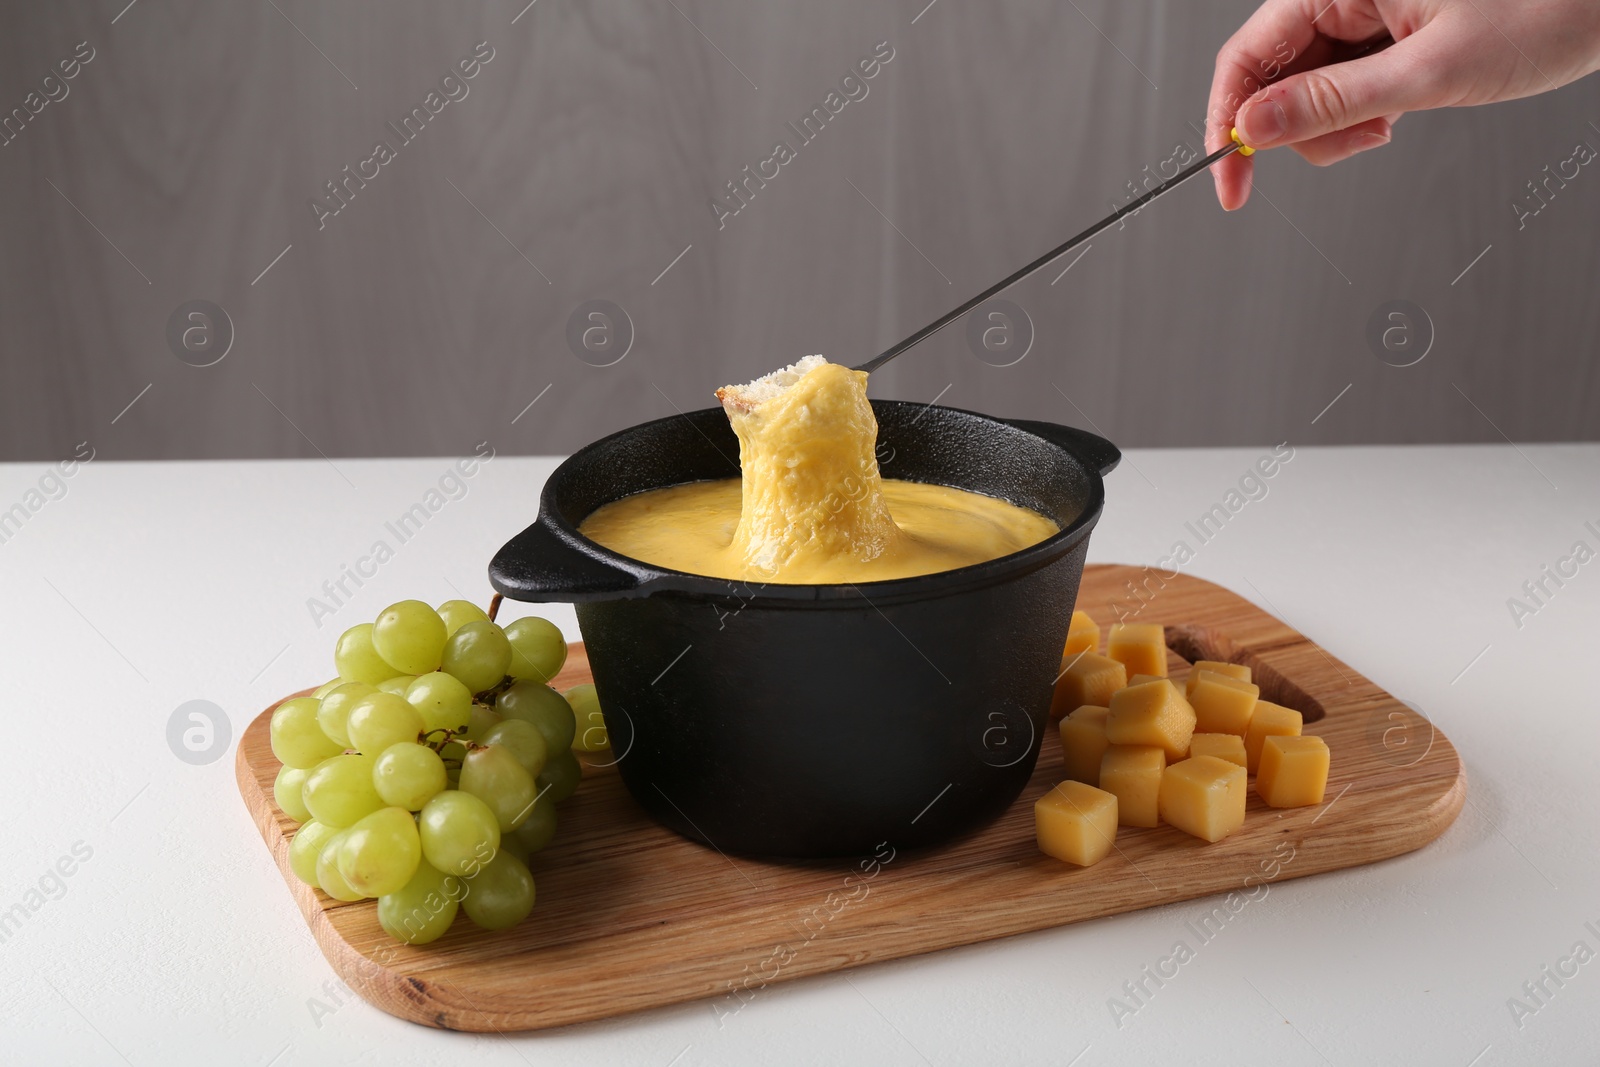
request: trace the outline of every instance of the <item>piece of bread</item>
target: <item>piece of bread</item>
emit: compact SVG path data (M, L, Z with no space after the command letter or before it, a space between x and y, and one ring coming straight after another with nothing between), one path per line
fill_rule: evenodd
M825 582L839 560L875 560L900 544L900 533L885 505L875 451L877 424L866 393L868 375L814 354L743 386L726 386L716 392L740 444L741 509L729 549L742 560L747 571L767 581Z
M715 394L726 410L743 414L748 413L760 404L777 396L794 385L810 371L828 362L822 355L809 355L788 366L772 372L743 385L729 385L719 388Z

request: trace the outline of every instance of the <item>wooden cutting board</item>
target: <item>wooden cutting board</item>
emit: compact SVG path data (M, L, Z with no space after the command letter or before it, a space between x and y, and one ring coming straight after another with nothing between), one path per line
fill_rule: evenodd
M485 933L462 916L439 942L416 948L395 943L379 927L373 902L338 903L294 879L286 859L294 824L276 809L270 788L278 768L268 740L269 708L250 725L238 745L236 768L241 793L322 950L338 974L361 995L390 1014L431 1026L477 1032L540 1029L704 997L718 1016L736 1012L763 987L791 979L1213 894L1223 908L1270 883L1373 862L1419 848L1445 831L1465 803L1465 775L1456 750L1426 719L1284 624L1231 592L1203 580L1105 564L1086 569L1078 603L1106 629L1121 613L1166 626L1172 675L1181 678L1194 658L1230 660L1252 666L1264 698L1298 709L1331 749L1332 771L1324 805L1285 811L1268 809L1252 794L1244 827L1210 846L1171 827L1120 830L1114 853L1093 868L1077 869L1040 855L1033 839L1033 803L1062 777L1059 737L1048 729L1035 774L1019 800L996 823L946 846L914 853L883 849L875 862L764 862L726 856L658 827L633 803L614 770L590 765L576 795L561 807L558 838L533 861L539 899L532 917L509 932ZM557 687L590 680L582 647L575 645Z

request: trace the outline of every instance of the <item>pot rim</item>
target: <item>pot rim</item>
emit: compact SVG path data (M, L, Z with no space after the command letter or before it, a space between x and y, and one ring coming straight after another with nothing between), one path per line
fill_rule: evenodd
M533 600L528 591L502 580L498 565L521 537L540 529L568 552L581 554L592 567L631 578L631 584L597 583L594 589L566 587L537 599L588 602L673 594L711 601L737 602L741 607L756 603L764 607L825 606L843 601L898 602L939 597L1012 580L1051 563L1086 540L1104 510L1105 494L1103 476L1116 466L1121 452L1096 434L1051 423L1008 419L969 410L900 400L872 400L873 407L932 409L998 424L1026 433L1074 457L1089 478L1089 500L1076 517L1048 538L1007 555L958 568L921 575L859 583L816 584L760 582L696 574L642 561L619 553L583 535L553 504L552 494L560 489L563 475L588 454L624 436L679 419L692 421L722 408L705 408L652 420L620 429L584 446L556 467L541 490L538 516L533 525L502 548L489 568L491 584L509 599ZM1073 445L1100 444L1098 457Z

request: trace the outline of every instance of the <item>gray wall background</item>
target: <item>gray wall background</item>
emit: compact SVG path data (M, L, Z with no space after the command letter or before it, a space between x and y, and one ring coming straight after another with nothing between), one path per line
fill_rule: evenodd
M1252 2L880 0L496 0L492 3L98 0L4 4L0 25L0 113L10 113L83 40L96 56L0 153L0 459L56 460L88 438L103 458L460 454L485 438L505 452L566 452L614 428L711 403L711 390L815 351L851 363L872 354L1103 214L1128 181L1198 137L1213 56ZM1589 166L1520 230L1511 203L1581 141L1600 145L1600 82L1591 79L1552 95L1484 109L1407 116L1393 145L1324 171L1284 151L1259 157L1256 199L1227 217L1201 178L1100 239L1057 283L1052 269L1009 293L1035 325L1031 351L1009 368L979 360L955 326L875 377L874 393L1096 427L1124 445L1595 439L1600 433L1596 294L1600 175ZM469 87L320 231L307 201L359 160L481 40L495 52ZM707 199L760 159L881 40L894 60L720 232ZM1375 308L1395 298L1424 307L1435 337L1424 361L1401 369L1379 361L1363 336ZM625 307L636 337L620 364L593 367L570 352L565 329L574 308L596 298ZM221 363L191 367L168 349L167 319L192 298L225 307L235 336Z

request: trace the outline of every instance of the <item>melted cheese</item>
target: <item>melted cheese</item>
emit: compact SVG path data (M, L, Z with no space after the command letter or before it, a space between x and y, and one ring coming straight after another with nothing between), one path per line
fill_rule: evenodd
M808 371L800 380L772 398L750 406L732 400L726 404L731 424L739 439L742 492L740 517L729 548L747 572L772 578L792 574L797 581L827 580L808 577L821 565L852 562L864 564L894 552L902 538L884 498L876 457L876 421L866 396L866 373L826 362Z
M644 492L603 506L586 519L579 532L622 555L685 572L755 582L823 584L886 580L947 570L1007 555L1051 536L1059 528L1043 516L1004 501L949 487L882 479L875 458L877 425L866 396L866 373L821 362L774 395L746 398L733 389L719 391L740 442L741 478L694 483Z

